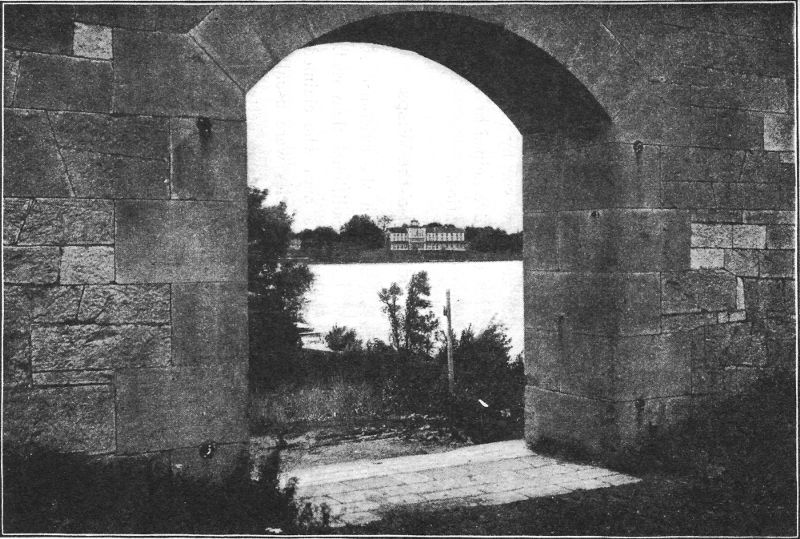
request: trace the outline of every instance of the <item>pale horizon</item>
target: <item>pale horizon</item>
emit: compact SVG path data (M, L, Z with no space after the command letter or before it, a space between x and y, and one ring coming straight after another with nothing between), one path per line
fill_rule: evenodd
M248 184L269 190L268 204L286 201L289 213L294 214L294 231L328 225L336 230L354 215L392 216L391 227L412 221L449 223L459 226L495 226L511 233L522 231L522 137L506 115L483 93L460 76L441 65L412 52L371 44L340 43L300 49L288 56L259 81L247 95L248 157Z

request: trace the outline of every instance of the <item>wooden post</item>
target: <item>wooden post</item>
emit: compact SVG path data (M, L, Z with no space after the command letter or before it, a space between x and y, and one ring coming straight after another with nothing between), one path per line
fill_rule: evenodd
M447 318L447 351L448 373L448 384L450 393L454 395L454 366L452 344L452 328L451 311L450 290L447 288L446 295L446 301L445 314Z

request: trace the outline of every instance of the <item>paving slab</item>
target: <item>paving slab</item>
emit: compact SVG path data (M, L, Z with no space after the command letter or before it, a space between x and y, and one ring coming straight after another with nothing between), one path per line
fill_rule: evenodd
M399 457L377 460L363 460L289 470L279 476L282 487L293 477L297 479L296 497L299 501L317 506L325 504L330 508L333 527L349 524L359 525L380 519L386 511L400 506L428 509L446 507L506 504L533 498L566 494L573 491L612 487L637 482L637 478L598 467L572 463L536 454L527 448L522 439L460 448L447 452Z

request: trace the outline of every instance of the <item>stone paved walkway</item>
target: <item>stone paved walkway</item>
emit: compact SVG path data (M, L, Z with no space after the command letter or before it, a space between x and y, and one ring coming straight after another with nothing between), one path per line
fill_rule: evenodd
M365 460L293 470L280 474L282 486L292 477L298 478L297 500L319 506L324 503L330 507L334 525L361 524L380 519L381 513L390 508L403 505L416 505L423 507L497 505L538 497L565 494L575 490L603 488L636 482L637 478L593 466L574 464L539 455L529 450L521 439L473 446L442 453L398 457L382 460Z

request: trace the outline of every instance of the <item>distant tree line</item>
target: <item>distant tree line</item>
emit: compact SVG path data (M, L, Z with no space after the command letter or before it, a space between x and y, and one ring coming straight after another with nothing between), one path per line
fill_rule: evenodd
M302 241L302 249L317 254L329 254L344 249L371 250L380 249L386 246L385 232L392 219L387 216L382 216L375 219L367 215L354 215L348 222L341 226L338 232L333 227L323 226L312 229L306 229L295 236ZM465 230L465 239L471 250L486 253L522 253L522 232L509 233L502 229L489 226L481 227L467 226ZM423 225L427 228L436 227L456 229L456 225L431 222ZM407 228L410 224L404 223L399 228Z

